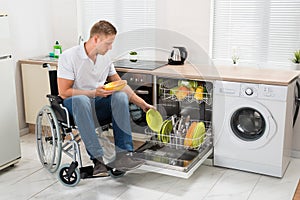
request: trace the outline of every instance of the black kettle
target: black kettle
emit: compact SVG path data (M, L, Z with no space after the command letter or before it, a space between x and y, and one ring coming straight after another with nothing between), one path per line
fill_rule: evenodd
M168 62L169 65L183 65L185 60L186 60L187 56L187 51L185 47L173 47L173 48L169 57Z

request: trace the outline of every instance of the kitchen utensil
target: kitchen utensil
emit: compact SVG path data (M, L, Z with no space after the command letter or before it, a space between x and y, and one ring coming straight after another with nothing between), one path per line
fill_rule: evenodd
M185 120L185 129L188 130L190 122L190 115L187 115L186 119Z
M183 127L182 126L183 120L184 122L184 118L182 115L179 120L179 125L178 123L177 131L181 132Z
M153 109L149 109L146 114L146 119L147 123L151 130L152 130L158 133L160 132L162 124L163 124L163 119L161 115L158 111Z
M171 147L175 147L176 142L175 140L176 126L176 117L177 117L175 114L171 116L172 128L173 130L170 134L170 141Z
M175 47L175 45L172 49L171 53L168 60L168 64L173 65L180 65L184 64L185 59L186 61L187 56L187 52L185 47Z

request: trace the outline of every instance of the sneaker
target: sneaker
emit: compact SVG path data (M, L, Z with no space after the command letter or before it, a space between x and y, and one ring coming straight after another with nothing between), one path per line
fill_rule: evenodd
M109 174L107 170L106 165L104 163L102 158L100 159L93 159L94 166L93 171L93 176L109 176Z
M110 166L108 167L114 168L119 171L129 171L135 169L139 167L143 164L145 163L145 161L139 160L134 159L132 153L127 153L121 152L123 153L117 153L116 155L116 159L107 165Z

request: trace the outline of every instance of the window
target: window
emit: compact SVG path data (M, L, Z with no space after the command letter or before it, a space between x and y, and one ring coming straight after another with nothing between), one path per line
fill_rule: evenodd
M131 31L139 29L140 30L150 28L155 28L156 23L155 12L155 0L109 0L111 1L103 0L78 0L79 16L79 28L81 29L80 33L86 41L88 38L90 29L94 23L100 20L105 20L109 21L116 27L118 32L118 36L123 34L123 35ZM146 35L142 33L143 34L129 35L128 39L126 42L127 49L134 49L137 45L149 40L149 38L145 39ZM122 54L122 52L115 52L120 50L124 46L124 42L122 46L116 39L113 50L114 50L113 54L118 55Z
M212 57L218 63L232 62L233 52L237 52L238 57L241 64L262 67L280 67L290 65L290 60L293 56L294 51L300 49L300 0L215 0L214 3Z

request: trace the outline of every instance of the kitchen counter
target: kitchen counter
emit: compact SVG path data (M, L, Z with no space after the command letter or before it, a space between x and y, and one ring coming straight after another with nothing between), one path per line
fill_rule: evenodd
M219 67L196 66L189 64L185 64L183 65L168 65L158 68L154 70L146 70L134 69L120 68L116 67L117 71L124 72L129 72L146 74L150 74L162 77L178 78L187 79L211 81L215 80L219 80L236 82L255 83L275 85L287 85L300 76L300 72L299 71L279 69L260 68L232 66L233 67L217 66ZM44 57L31 58L33 59L20 60L20 63L34 64L38 64L49 63L50 65L57 66L57 59Z
M157 76L175 78L180 78L196 80L212 80L219 80L237 82L254 83L276 85L287 85L300 76L300 72L298 71L279 69L251 68L253 67L224 67L220 66L216 67L205 67L203 66L199 67L189 64L184 65L167 65L159 68L152 71L120 68L117 68L118 71L140 73L150 73Z
M45 63L48 63L53 66L57 66L57 62L58 60L57 58L53 58L46 56L42 56L38 57L35 57L27 59L19 60L20 64L32 64L41 65Z

